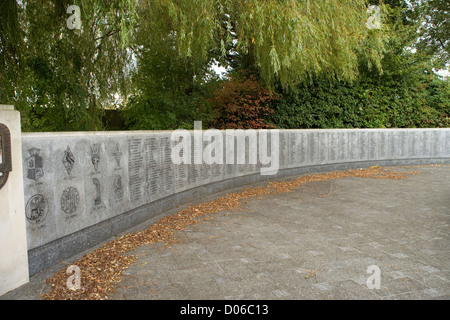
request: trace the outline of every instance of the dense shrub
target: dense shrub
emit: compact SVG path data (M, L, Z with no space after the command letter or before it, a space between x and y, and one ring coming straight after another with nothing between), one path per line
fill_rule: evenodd
M440 80L435 77L427 77L416 86L399 81L382 81L378 83L366 80L350 84L335 82L331 83L324 80L317 80L307 85L300 86L296 91L284 94L279 104L275 108L269 120L279 128L409 128L432 127L450 127L450 99L449 82Z
M250 128L257 129L270 129L275 127L268 121L268 117L273 113L273 108L275 104L280 98L278 94L271 93L258 82L255 76L235 75L228 80L224 81L221 87L215 91L212 97L209 101L215 115L209 126L219 129L246 129Z

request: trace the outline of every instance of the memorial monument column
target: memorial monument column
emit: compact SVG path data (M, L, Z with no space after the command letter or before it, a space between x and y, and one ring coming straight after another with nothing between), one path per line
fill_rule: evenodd
M0 105L0 296L28 282L29 278L25 212L24 205L24 195L22 165L21 130L20 113L14 110L13 106Z

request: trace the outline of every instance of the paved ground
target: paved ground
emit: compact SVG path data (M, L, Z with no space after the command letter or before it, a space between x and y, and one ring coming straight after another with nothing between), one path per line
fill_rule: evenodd
M140 246L134 253L139 258L127 271L110 299L356 299L450 299L450 166L396 169L396 170L419 171L420 175L413 175L404 180L385 180L350 178L305 184L294 192L265 196L261 199L250 199L240 211L222 212L214 215L214 219L191 227L178 235L180 242L169 247L162 245ZM42 272L32 278L30 283L0 298L5 299L36 299L46 287L43 281L55 271L51 269ZM369 266L379 266L381 286L380 290L367 288L367 280L372 274L366 273Z

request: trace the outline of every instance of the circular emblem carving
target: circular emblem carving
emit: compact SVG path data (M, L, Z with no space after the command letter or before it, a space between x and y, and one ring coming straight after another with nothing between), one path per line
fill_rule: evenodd
M61 199L61 207L64 212L68 214L73 214L77 209L79 202L79 194L76 188L70 187L63 191Z
M47 199L42 195L37 195L33 196L27 203L26 208L26 217L29 222L33 224L38 224L42 223L45 219L47 215L48 208Z

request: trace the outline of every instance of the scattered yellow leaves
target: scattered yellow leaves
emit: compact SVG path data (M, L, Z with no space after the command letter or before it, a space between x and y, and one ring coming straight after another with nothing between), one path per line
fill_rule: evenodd
M306 277L305 275L305 279L309 279L310 277L314 275L316 281L317 283L317 270L314 270L310 272L309 273Z
M81 270L81 289L74 291L66 287L67 275L65 269L58 272L46 281L51 285L51 292L42 295L42 299L53 300L98 300L107 299L108 295L113 289L115 284L120 282L124 270L138 258L127 254L140 246L162 242L169 244L176 242L175 232L185 229L189 226L207 220L209 215L223 211L229 211L237 209L241 206L242 200L275 193L290 192L304 183L351 177L385 179L404 179L410 174L417 174L417 172L396 172L377 166L373 166L366 169L362 169L305 175L289 181L270 182L267 187L248 188L242 191L228 194L208 202L197 204L183 209L173 215L162 218L159 222L144 230L128 234L116 239L89 253L73 264L77 265ZM314 269L305 279L317 274Z

